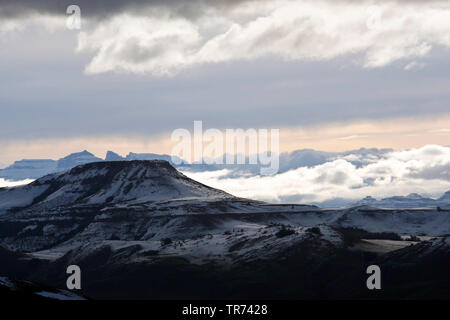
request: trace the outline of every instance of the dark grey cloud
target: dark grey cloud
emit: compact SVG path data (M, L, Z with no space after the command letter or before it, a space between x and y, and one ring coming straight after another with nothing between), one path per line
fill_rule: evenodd
M253 0L109 0L105 1L97 0L44 0L40 1L32 0L0 0L0 17L22 17L32 13L48 14L55 15L65 15L67 7L74 4L80 6L84 16L101 18L120 13L127 12L140 13L145 14L145 9L151 7L170 9L172 14L190 17L196 17L202 9L212 6L223 10L237 6L243 3L255 1ZM428 1L416 0L384 0L378 2L395 2L404 4L411 3L424 3L428 5L433 2L440 2L433 0ZM365 0L333 0L333 2L352 3L360 3ZM368 4L373 4L373 1L366 0ZM274 1L272 0L256 0L259 1Z
M121 11L130 8L151 4L159 4L163 2L159 0L147 1L130 0L128 1L119 0L103 1L99 1L79 0L75 1L63 0L47 0L43 1L25 0L12 1L4 0L0 0L0 12L3 16L12 17L27 15L31 13L50 14L58 15L62 14L66 14L66 10L69 5L75 4L79 6L83 9L83 14L88 15L103 15Z
M447 164L432 166L424 168L419 169L409 174L409 177L418 179L433 180L437 179L442 180L450 181L450 163L447 163Z
M158 8L170 9L171 13L175 15L180 15L188 17L194 17L207 6L215 6L223 9L237 5L251 0L148 0L110 0L106 1L92 0L46 0L42 1L28 0L19 0L15 1L5 0L0 0L0 17L14 18L17 17L24 17L30 14L36 14L65 15L68 5L78 5L81 9L84 17L101 18L107 17L118 13L129 12L137 14L145 14L145 9Z

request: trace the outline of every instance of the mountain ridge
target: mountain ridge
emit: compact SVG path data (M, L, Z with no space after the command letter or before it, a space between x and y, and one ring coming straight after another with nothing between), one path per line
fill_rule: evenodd
M436 199L430 198L425 197L416 193L412 193L405 196L396 196L379 199L375 199L374 197L368 196L350 205L351 206L368 205L383 208L409 208L432 207L442 207L450 206L450 191L447 191L440 197Z
M0 189L0 212L20 208L21 203L23 208L42 207L53 207L77 204L99 205L125 203L140 204L178 199L195 198L235 198L225 192L204 185L185 176L170 165L166 160L135 160L131 161L93 162L81 165L64 172L47 175L25 186ZM12 205L8 199L16 197L21 198Z
M368 264L380 265L385 273L391 266L394 271L408 263L408 283L419 288L423 283L415 278L418 273L429 275L427 281L442 280L436 272L436 258L443 271L450 266L449 246L450 213L436 208L382 209L366 205L350 208L333 210L303 205L275 205L249 199L238 198L189 179L164 160L126 161L96 162L80 165L70 170L45 176L26 186L0 189L0 249L0 259L10 261L0 265L0 274L63 288L67 277L65 270L69 264L82 266L85 294L92 298L122 297L149 298L198 297L211 298L211 291L219 298L242 297L264 298L335 296L342 297L341 293L362 297L367 296L366 279L360 280L357 273L365 277ZM327 276L326 283L332 284L335 293L323 289L323 276ZM355 294L355 283L360 283L362 291ZM393 297L404 288L400 282ZM344 274L335 274L333 270L349 270ZM419 261L415 258L416 252L420 252ZM398 270L390 279L397 279ZM186 278L191 285L186 289Z

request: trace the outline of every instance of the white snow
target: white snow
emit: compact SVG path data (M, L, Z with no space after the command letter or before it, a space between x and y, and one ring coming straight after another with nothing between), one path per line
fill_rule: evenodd
M43 292L37 292L34 294L44 297L59 300L87 300L84 298L79 296L68 291L58 291L57 293L45 291L41 291Z
M10 288L14 288L15 286L8 278L4 277L0 277L0 285L6 286L6 287Z
M35 186L28 185L20 187L0 189L0 215L8 209L16 207L23 207L31 204L34 199L41 194L46 190L46 186Z
M352 250L357 250L369 252L384 253L393 251L404 248L408 246L417 244L419 242L406 241L402 241L371 239L362 239L361 242L352 247Z

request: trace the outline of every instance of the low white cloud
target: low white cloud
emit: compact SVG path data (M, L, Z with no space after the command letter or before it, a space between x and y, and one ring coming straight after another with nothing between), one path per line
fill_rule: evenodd
M420 70L424 68L425 66L425 64L423 63L419 63L415 61L411 62L404 67L404 70L409 71Z
M229 6L219 5L215 2L205 2L200 5L193 5L191 14L181 12L177 6L160 6L150 3L139 10L123 8L100 18L82 10L82 28L78 35L78 51L92 53L93 57L86 67L86 73L101 73L111 71L166 75L176 73L186 68L205 64L273 57L285 60L312 61L324 61L344 56L366 68L383 67L402 60L402 68L409 71L423 68L425 64L421 59L429 55L434 47L450 48L450 5L448 1L433 0L424 2L387 0L383 1L289 0L268 0L264 1L241 1ZM64 29L67 17L64 12L55 13L34 11L25 17L13 16L0 20L0 35L42 25L49 29Z
M5 18L0 20L0 36L10 34L16 32L24 32L30 29L44 28L47 32L55 32L59 30L65 30L66 26L66 17L64 17L46 14L39 14L36 13L29 15L25 18Z
M287 60L328 60L347 55L363 57L359 64L368 68L382 67L404 59L404 69L410 70L423 65L418 59L427 56L435 46L450 47L450 3L443 1L420 2L416 1L385 1L381 2L363 1L306 0L302 1L275 0L243 2L227 9L208 5L200 7L195 17L185 17L162 10L150 10L141 15L126 13L115 15L98 23L93 23L79 35L78 51L94 52L94 57L85 70L89 73L100 73L109 71L144 72L160 75L175 73L184 68L202 64L255 59L262 57L276 57Z
M2 178L0 178L0 188L8 187L12 187L29 184L30 183L34 181L33 179L27 179L19 181L12 181L6 180Z
M367 196L380 198L417 193L437 197L446 191L450 189L450 148L432 145L406 151L388 153L375 160L367 161L363 166L357 167L349 161L353 158L350 154L344 158L337 159L312 167L302 167L269 177L254 176L233 178L227 176L227 170L211 172L184 172L190 177L210 186L221 189L238 196L273 202L288 202L306 203L321 202L339 198L351 201L355 201Z

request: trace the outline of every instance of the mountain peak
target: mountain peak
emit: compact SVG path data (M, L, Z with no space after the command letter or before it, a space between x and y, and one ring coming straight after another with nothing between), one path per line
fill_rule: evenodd
M83 157L81 156L95 157L94 155L86 150L82 150L84 151L69 154L69 155L61 159L67 159L72 158Z
M407 195L406 198L411 199L422 199L425 197L423 197L419 194L415 193L411 193Z
M124 160L124 158L118 154L112 151L107 151L105 159L105 161L119 161Z
M91 153L86 150L77 153L73 153L63 158L58 160L58 162L57 167L58 171L62 171L70 169L84 163L97 162L102 161L104 160L97 157L96 157Z
M439 200L443 200L441 201L445 200L450 201L450 190L446 192L445 192Z
M37 206L44 206L48 208L80 204L105 206L118 205L122 207L149 204L162 201L202 199L207 200L216 199L235 198L226 192L209 187L187 177L170 165L167 161L157 160L94 162L81 165L64 172L52 174L37 180L29 185L12 189L11 192L18 194L14 198L12 193L6 194L0 192L0 205L4 196L4 207L0 206L0 210L14 207ZM17 202L12 206L8 206L6 199L16 198Z

